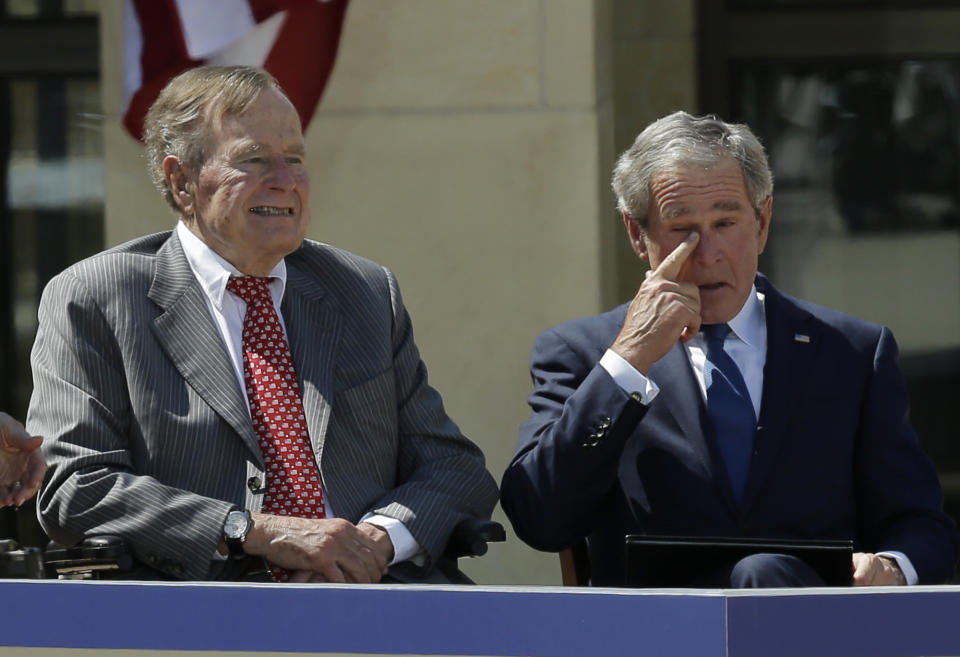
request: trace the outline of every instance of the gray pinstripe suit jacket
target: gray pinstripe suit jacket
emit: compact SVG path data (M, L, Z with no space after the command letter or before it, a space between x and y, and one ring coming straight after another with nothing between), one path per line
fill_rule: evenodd
M208 579L225 515L234 505L259 510L263 494L247 481L264 476L262 458L243 397L222 342L175 234L167 232L139 238L74 265L52 280L43 293L32 360L34 389L27 420L28 431L45 436L44 450L51 467L37 503L41 523L53 540L70 545L94 533L125 536L139 560L169 575L186 579ZM497 496L496 485L485 468L483 455L445 414L439 394L430 387L393 274L361 257L309 240L287 258L288 280L281 308L300 382L307 422L328 499L338 515L356 523L368 510L401 520L430 557L428 568L440 553L454 525L467 516L489 517Z

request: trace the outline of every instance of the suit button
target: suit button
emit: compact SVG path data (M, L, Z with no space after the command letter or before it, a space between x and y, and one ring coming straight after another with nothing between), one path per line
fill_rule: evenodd
M595 447L599 445L603 436L598 433L593 433L588 436L588 440L581 444L584 447Z
M249 490L254 493L260 492L262 486L262 482L261 478L257 476L253 476L248 479L247 485Z

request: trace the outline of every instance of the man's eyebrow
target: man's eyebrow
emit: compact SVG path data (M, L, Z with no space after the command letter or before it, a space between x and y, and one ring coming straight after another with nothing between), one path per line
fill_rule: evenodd
M725 211L737 211L741 210L743 206L739 201L735 200L720 200L716 202L711 206L715 209Z
M235 157L242 157L259 153L263 151L264 149L263 145L258 143L245 141L237 145L233 150L232 155Z
M681 217L690 213L690 209L686 207L679 207L670 209L663 213L663 217L668 220L675 219Z
M239 145L234 152L234 157L243 157L262 153L269 150L266 145L258 142L247 142ZM299 143L282 149L284 154L305 155L305 146Z

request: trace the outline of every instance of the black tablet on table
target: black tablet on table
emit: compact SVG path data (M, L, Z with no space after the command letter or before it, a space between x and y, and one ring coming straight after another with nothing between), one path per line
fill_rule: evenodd
M626 535L626 586L667 588L697 586L697 582L710 574L751 554L770 553L791 555L803 560L818 572L828 586L850 586L852 582L852 540L795 540L755 538L694 537Z

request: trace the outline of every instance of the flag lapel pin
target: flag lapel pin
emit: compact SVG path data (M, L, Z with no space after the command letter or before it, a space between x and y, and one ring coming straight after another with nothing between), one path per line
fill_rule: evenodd
M801 343L810 343L810 338L808 335L797 333L794 337L794 341Z

